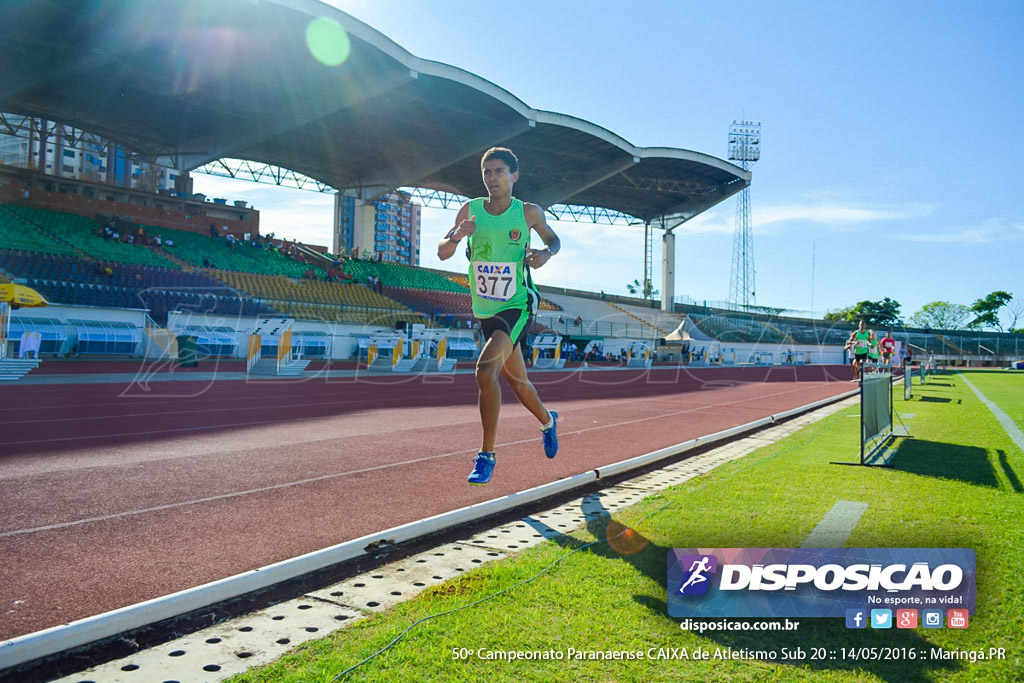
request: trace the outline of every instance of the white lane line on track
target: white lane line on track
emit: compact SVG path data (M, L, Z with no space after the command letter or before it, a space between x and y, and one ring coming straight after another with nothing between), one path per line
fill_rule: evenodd
M48 418L35 420L3 421L4 425L82 421L109 420L117 420L134 417L164 417L168 416L225 412L251 411L255 409L250 405L235 406L225 408L206 408L202 409L104 415L84 417ZM338 401L318 401L307 403L289 403L285 405L280 404L282 397L261 397L259 405L265 409L271 409L275 410L301 408L312 406L334 407L349 405L366 405L366 399L353 399ZM379 400L374 398L374 406L384 403L391 403L407 401L405 397L385 398ZM454 397L476 397L477 391L462 393ZM279 404L272 408L266 406L267 398L271 398ZM90 409L109 406L88 405ZM421 408L426 406L414 406Z
M0 440L0 445L12 446L94 439L153 435L243 427L252 427L276 424L282 424L310 419L309 415L304 417L220 424L205 426L200 426L108 434L75 436L5 442ZM196 412L200 413L237 410L233 408L226 408L206 411L176 411L164 413L147 413L138 416L190 414ZM745 399L739 402L771 397L799 391L795 389L787 392L778 392ZM664 396L644 398L638 397L629 400L637 402L659 402L665 400ZM63 421L89 421L106 418L102 417L90 418L67 418ZM112 419L122 419L131 415L112 416ZM336 405L319 402L305 405ZM727 402L714 405L725 406L736 402ZM338 404L352 403L361 401L345 401ZM5 424L19 424L19 422L5 422ZM52 422L62 421L59 417ZM41 420L40 422L51 422L50 420ZM406 399L392 399L397 401ZM329 415L319 417L333 417Z
M467 454L476 453L475 449L434 455L337 473L328 474L310 478L198 499L173 503L142 509L127 511L38 527L0 532L0 538L66 528L89 523L105 521L199 504L309 484L367 472L408 465L431 460ZM788 391L687 409L659 415L585 428L569 432L559 432L561 437L640 423L708 410L750 401L793 393L799 390L793 389ZM539 441L540 437L525 439L497 444L500 448Z
M321 399L338 395L334 392L327 394L266 395L266 396L228 398L234 405L229 408L198 408L191 410L168 410L156 412L132 413L80 417L54 418L49 417L53 412L82 407L92 410L125 407L126 402L64 405L55 405L51 402L44 405L30 406L0 407L0 412L21 411L45 411L48 416L39 419L25 420L3 420L4 424L25 424L98 419L118 419L130 417L152 417L199 413L250 410L255 407L265 407L268 400L273 399L276 403L287 407L365 405L365 398L355 398L326 401ZM475 386L470 389L457 393L447 392L446 396L458 398L476 398L478 392ZM191 399L189 404L198 405L211 402L217 406L223 405L225 397L220 396L202 400ZM165 405L180 406L182 398L164 401L152 401L145 399L147 406L158 406ZM392 398L385 396L375 400L374 405L407 401L408 397L400 396ZM289 399L298 397L315 400L301 404L289 403ZM428 400L430 395L424 395L423 399Z
M116 395L118 402L98 403L90 403L89 408L109 408L123 406L126 400L145 401L147 405L158 406L163 404L178 405L182 399L188 398L194 403L211 403L220 404L226 398L222 395L212 396L207 398L186 396L166 396L162 397L140 395L124 397ZM75 406L55 406L50 398L42 397L23 397L18 406L0 407L0 413L8 411L53 411ZM287 392L276 391L272 393L236 397L230 397L231 402L263 404L269 397L280 402L296 397L309 398L309 391ZM769 384L768 380L751 381L708 379L688 375L700 384L697 391L734 388L746 384L752 385ZM335 395L338 388L351 388L359 386L389 387L404 384L408 379L392 382L336 383L327 385L328 389L322 394L314 394L315 398ZM91 398L94 393L64 393L62 399ZM560 387L564 380L545 384L533 383L542 387ZM321 405L339 405L347 403L360 403L360 399L354 399ZM641 374L628 379L625 383L629 384L643 379L645 375ZM177 410L159 413L146 413L141 415L170 415L177 414ZM587 382L591 386L614 386L618 384ZM381 401L399 401L405 398L389 399L385 398ZM470 394L476 396L476 390L474 386ZM32 401L39 401L40 405L31 405ZM19 423L5 421L6 425ZM133 417L137 415L122 415L122 417ZM255 386L264 386L261 382ZM38 420L43 423L49 420ZM826 380L813 380L817 382Z
M210 502L259 493L267 492L284 488L309 484L346 476L442 458L476 452L476 449L435 455L409 460L325 475L289 482L186 501L88 518L38 527L9 531L0 533L0 538L25 534L65 528L95 522L104 521Z
M148 406L179 405L181 401L187 399L194 404L221 404L225 400L241 403L261 404L269 400L285 401L296 398L308 398L313 397L326 398L338 396L342 385L330 386L330 390L321 393L299 392L281 392L238 396L219 394L213 396L167 395L159 397L142 395L122 397L111 397L117 400L100 403L90 403L88 407L113 408L131 402L143 403ZM0 411L50 411L82 405L77 401L98 397L88 394L62 394L60 398L65 404L56 406L50 398L40 398L38 405L33 405L31 398L19 399L19 405L7 407L0 407Z
M3 425L32 424L47 424L61 422L68 422L106 420L117 420L136 417L164 417L182 415L251 411L254 407L247 405L237 406L238 401L231 399L236 405L229 407L205 408L189 410L173 410L157 412L130 413L90 416L68 417L51 417L29 420L4 420ZM358 398L334 401L315 401L303 403L281 403L286 397L274 396L274 400L278 402L278 409L284 408L291 409L314 406L333 407L352 405L366 406L366 399ZM407 397L398 397L392 398L384 397L380 399L374 399L374 406L381 404L408 401ZM477 398L477 389L457 394L448 394L448 398ZM651 396L632 399L637 402L656 402L664 399L663 397ZM79 406L91 409L115 407L124 404L90 404L86 406ZM268 397L260 397L256 404L266 409L266 401ZM51 405L46 408L51 411L58 409ZM215 399L218 405L222 403L222 399ZM308 399L308 394L303 396Z

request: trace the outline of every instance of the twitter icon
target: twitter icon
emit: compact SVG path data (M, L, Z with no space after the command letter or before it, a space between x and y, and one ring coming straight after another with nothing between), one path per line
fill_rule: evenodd
M892 629L892 611L889 609L871 609L871 627L877 629Z

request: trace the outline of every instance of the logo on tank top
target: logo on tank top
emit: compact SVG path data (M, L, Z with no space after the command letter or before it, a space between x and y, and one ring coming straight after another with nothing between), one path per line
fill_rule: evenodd
M518 243L522 235L522 234L520 229L514 229L509 231L509 237L512 242Z
M492 256L492 246L490 242L482 239L474 239L472 246L472 258L487 261L491 260Z

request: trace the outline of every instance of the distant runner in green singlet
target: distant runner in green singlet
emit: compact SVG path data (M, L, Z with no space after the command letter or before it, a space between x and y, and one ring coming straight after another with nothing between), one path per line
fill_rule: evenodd
M874 335L867 328L866 322L861 319L858 329L852 332L845 346L846 350L851 353L850 357L853 376L852 381L858 381L863 363L867 361L870 346Z
M481 449L475 459L468 483L481 485L489 483L495 463L495 440L501 401L499 377L504 377L519 400L540 421L545 454L552 459L558 451L557 430L558 413L546 410L528 376L520 348L539 298L532 285L530 269L542 267L560 249L560 240L548 225L539 205L521 202L512 196L513 185L519 178L518 158L507 148L490 148L481 158L481 170L488 197L473 199L461 208L455 220L455 225L438 244L438 255L441 260L451 258L463 238L467 238L473 314L479 320L485 339L476 368L483 436ZM547 248L540 250L529 249L531 230L536 232Z
M869 340L868 358L872 366L877 366L879 360L880 352L877 338L873 330L871 332Z

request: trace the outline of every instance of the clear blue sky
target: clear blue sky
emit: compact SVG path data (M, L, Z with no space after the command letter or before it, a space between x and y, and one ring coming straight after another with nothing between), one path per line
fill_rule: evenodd
M1024 109L1024 3L1014 1L837 3L536 1L497 4L444 0L337 0L330 3L380 31L414 55L455 65L496 83L531 106L588 119L639 145L685 148L725 158L728 124L743 117L762 123L762 159L754 166L751 193L758 303L808 312L812 305L812 249L814 253L813 308L818 314L866 299L895 298L907 318L931 300L968 304L998 288L1024 298L1024 218L1017 169L1024 155L1024 135L1019 129ZM563 253L536 274L539 282L624 294L626 282L642 276L642 228L553 223L563 240ZM728 294L736 200L729 200L678 229L676 294L723 301ZM262 212L262 230L330 245L330 201L316 195L233 185L222 192L251 199ZM454 211L426 210L421 264L462 271L460 256L441 265L434 254L435 241L453 223ZM660 239L655 248L655 284L660 287ZM196 175L197 189L216 181Z

